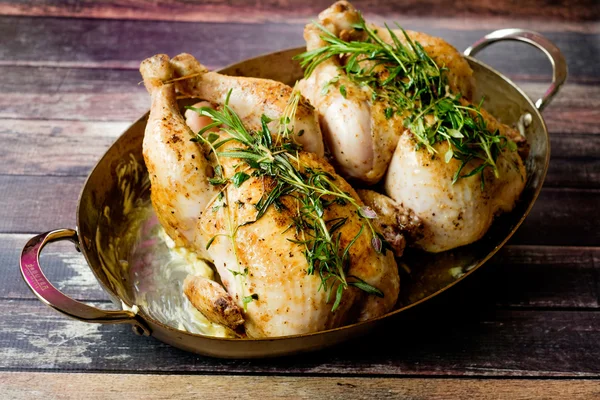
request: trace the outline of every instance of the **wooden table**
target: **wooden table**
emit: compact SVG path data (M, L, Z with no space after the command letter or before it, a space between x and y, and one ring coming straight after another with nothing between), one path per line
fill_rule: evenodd
M150 107L137 67L142 59L156 53L190 52L212 68L274 50L303 44L302 26L330 3L326 0L220 1L194 5L186 1L165 1L152 5L139 0L69 1L2 0L0 4L0 284L0 398L161 398L194 397L307 398L336 397L467 398L599 398L600 390L600 146L600 9L596 0L562 2L494 0L474 1L409 0L396 5L370 0L356 2L369 19L401 22L405 27L441 36L462 50L489 31L505 27L524 27L542 32L563 50L569 65L569 82L544 114L551 135L552 157L549 173L537 204L517 234L492 262L451 293L443 303L422 312L413 320L399 320L367 337L320 353L270 360L245 361L209 359L180 351L152 339L135 336L129 327L86 324L65 318L37 301L22 282L17 269L19 253L26 240L36 233L56 228L73 227L78 194L93 165L120 133ZM549 84L551 69L543 55L522 44L500 44L478 56L515 80L532 96L539 96ZM52 245L41 260L56 286L75 298L108 307L108 299L71 245Z

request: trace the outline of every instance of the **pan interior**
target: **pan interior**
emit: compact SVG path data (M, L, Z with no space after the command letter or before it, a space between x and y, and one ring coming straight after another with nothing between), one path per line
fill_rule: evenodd
M89 177L83 189L78 209L78 228L85 257L98 279L119 305L123 302L130 306L136 304L131 269L139 260L140 255L133 252L145 222L153 218L149 200L149 184L142 154L142 140L148 115L146 114L126 131L105 154ZM477 84L476 100L485 97L484 107L504 123L514 126L525 113L530 113L531 123L523 130L532 149L526 163L528 178L525 189L517 206L512 212L497 218L485 237L476 243L443 253L431 254L410 249L401 260L401 292L397 312L443 291L472 272L499 249L514 232L528 213L540 190L546 172L549 155L549 147L546 129L542 118L529 99L511 83L495 71L473 59L468 59L474 71ZM274 79L291 85L302 76L302 70L291 57L304 49L297 48L250 59L219 71L225 74ZM155 315L156 319L163 323L172 324ZM190 104L188 100L181 102L181 106ZM174 328L186 329L181 325Z

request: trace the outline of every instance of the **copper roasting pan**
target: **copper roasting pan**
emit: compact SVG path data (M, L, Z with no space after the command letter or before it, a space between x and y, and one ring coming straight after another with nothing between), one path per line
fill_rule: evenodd
M115 257L103 257L100 250L113 238L119 238L124 229L116 221L122 220L123 184L128 185L128 195L149 197L149 193L138 184L120 180L118 168L126 160L135 159L142 167L141 175L146 174L142 156L142 143L148 112L121 135L104 155L89 176L80 195L77 211L77 229L59 229L41 234L31 239L23 249L20 265L22 276L35 295L44 303L70 317L91 323L131 324L134 332L140 335L150 335L161 341L185 350L215 357L234 358L258 358L284 355L320 349L366 333L387 320L434 298L471 274L497 252L519 227L530 211L540 191L547 171L550 153L548 132L541 112L549 103L566 79L567 69L564 58L556 46L537 33L518 29L504 29L490 33L463 52L474 71L477 89L476 98L486 96L485 108L508 124L520 124L531 146L531 151L526 163L528 178L526 186L518 205L514 211L497 219L486 236L474 244L448 252L435 255L419 253L410 254L402 260L414 267L410 276L403 279L399 304L395 310L379 318L334 329L304 335L259 339L230 339L194 334L172 328L154 319L135 305L125 268L112 264L118 259L127 259L129 249L123 246L112 249ZM102 310L74 300L59 291L47 280L39 264L39 255L46 243L60 240L71 240L82 253L99 282L120 309L116 311ZM534 103L508 78L473 58L477 52L493 42L512 40L528 43L543 51L552 63L553 71L552 84L541 99ZM250 59L222 69L220 73L275 79L291 85L302 76L302 71L292 57L305 49L295 48Z

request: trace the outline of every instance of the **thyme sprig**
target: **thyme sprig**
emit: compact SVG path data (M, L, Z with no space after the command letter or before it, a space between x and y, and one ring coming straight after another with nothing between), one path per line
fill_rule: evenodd
M512 151L516 151L516 144L496 131L489 130L481 112L481 104L474 106L461 99L461 93L450 93L446 68L435 63L419 42L412 40L400 26L404 42L386 25L387 31L391 38L391 43L385 42L360 16L360 20L352 27L365 35L365 41L347 41L339 38L318 23L313 23L323 32L321 39L327 44L296 56L305 70L305 77L310 76L318 65L330 59L344 59L343 72L353 83L371 90L371 101L386 101L385 116L388 120L397 114L402 118L404 126L413 134L418 148L424 147L433 155L437 153L436 144L446 142L448 146L444 158L446 164L455 158L461 163L453 177L453 184L459 179L480 174L482 189L485 183L484 172L489 167L497 178L499 174L496 162L502 151L507 147ZM471 161L479 161L470 171L463 171ZM339 81L339 76L326 83L326 87ZM347 91L340 86L342 96Z
M299 157L300 145L287 139L294 129L289 125L293 119L299 96L292 96L289 108L281 119L278 133L274 136L267 125L272 121L263 115L261 119L261 130L249 131L229 105L230 92L221 110L188 107L203 116L209 117L214 121L199 132L194 141L209 143L209 147L216 158L227 157L238 159L245 164L251 176L271 180L271 189L264 193L255 205L256 213L253 219L242 223L234 229L256 222L272 207L279 211L286 209L284 202L286 196L293 200L296 206L291 225L285 230L296 229L298 240L290 240L302 246L308 264L307 275L318 274L321 280L319 290L325 290L328 304L334 295L333 312L339 307L345 290L352 285L370 294L383 297L382 292L358 277L347 274L350 266L350 249L366 229L371 235L371 244L378 253L387 250L386 243L370 221L377 216L370 208L361 205L349 194L336 185L336 177L321 169L308 167ZM342 245L341 227L347 223L347 218L326 219L326 209L333 204L353 206L363 222L362 226L348 244ZM219 185L237 184L240 180L238 172L231 177L220 175L214 184ZM225 138L209 139L210 133L204 137L209 130L216 127L226 133ZM221 151L222 146L228 142L236 143Z

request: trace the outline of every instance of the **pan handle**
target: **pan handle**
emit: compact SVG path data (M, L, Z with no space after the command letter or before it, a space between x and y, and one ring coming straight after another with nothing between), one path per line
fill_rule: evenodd
M126 310L113 311L99 309L79 302L67 296L54 287L48 280L42 271L39 262L39 256L45 245L53 241L68 240L74 243L78 249L79 243L77 231L69 229L59 229L37 235L28 241L21 254L20 265L21 274L25 282L41 302L68 316L82 321L89 322L112 324L130 323L135 333L147 336L150 332L143 322L139 319L134 311Z
M527 43L543 51L550 61L552 65L553 69L552 83L543 96L535 102L535 106L541 111L550 103L552 99L558 92L561 86L565 82L568 73L566 60L558 48L551 42L540 34L532 31L520 29L502 29L492 32L480 39L464 51L464 55L469 56L475 56L478 52L494 42L512 40Z

